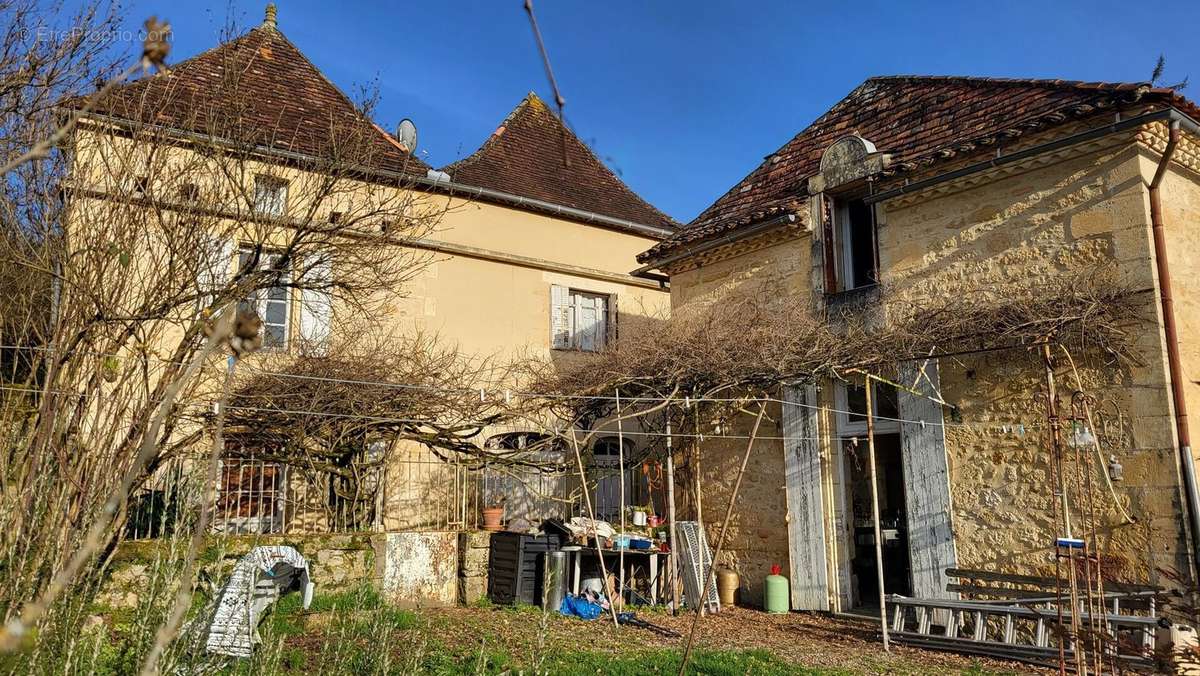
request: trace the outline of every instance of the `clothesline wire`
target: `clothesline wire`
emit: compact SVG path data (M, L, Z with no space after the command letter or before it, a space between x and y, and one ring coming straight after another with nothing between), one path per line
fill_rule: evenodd
M237 411L271 413L290 415L303 415L336 419L358 420L379 423L433 424L430 420L424 419L337 413L299 409L270 408L230 404L225 406L227 411ZM748 435L736 435L701 433L688 433L642 432L624 431L621 436L637 436L706 439L704 438L743 440L750 439ZM861 434L849 434L817 436L813 437L787 435L779 436L769 436L759 435L754 438L766 440L801 440L818 441L822 439L852 440L865 438L865 432ZM981 425L977 428L1007 431L1015 432L1039 428L1043 425L1016 423L1014 424ZM575 428L575 432L588 433L616 433L615 429L603 428ZM478 421L462 420L458 424L484 428L496 425ZM201 402L191 402L178 405L183 408L207 408L208 404ZM27 388L0 386L0 390L24 392L28 393L36 391ZM68 396L82 396L77 392L58 390L51 390L47 393ZM103 393L98 393L102 396L110 396Z

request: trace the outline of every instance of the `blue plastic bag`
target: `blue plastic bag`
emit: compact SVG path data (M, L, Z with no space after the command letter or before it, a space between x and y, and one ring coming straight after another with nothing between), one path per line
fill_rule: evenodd
M584 620L593 620L600 616L602 609L600 605L591 602L581 596L569 595L564 597L559 609L559 612L564 615L578 617Z

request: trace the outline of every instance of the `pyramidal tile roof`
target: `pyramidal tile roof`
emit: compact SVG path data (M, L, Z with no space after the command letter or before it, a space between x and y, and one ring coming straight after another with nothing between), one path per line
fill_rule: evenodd
M470 156L443 168L454 182L526 197L648 226L675 229L679 224L638 196L595 156L593 152L572 133L537 95L531 91L507 117L484 144Z
M237 138L237 142L251 142L276 151L293 152L327 159L335 154L344 155L349 164L425 177L429 167L373 122L275 27L273 7L268 6L266 22L236 38L175 65L168 70L116 88L94 106L96 112L121 119L160 125L177 130Z
M821 155L830 144L845 135L858 134L872 142L880 152L891 153L896 171L903 172L955 157L961 159L977 153L995 153L995 146L1007 138L1136 105L1172 106L1197 117L1200 109L1171 89L1154 87L1149 83L1089 83L1076 81L938 76L887 76L868 79L774 153L680 231L637 257L643 263L656 261L688 244L697 243L799 208L807 192L807 179L818 172Z

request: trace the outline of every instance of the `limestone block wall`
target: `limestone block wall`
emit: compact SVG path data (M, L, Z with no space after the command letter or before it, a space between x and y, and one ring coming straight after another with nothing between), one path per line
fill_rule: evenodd
M1173 300L1176 316L1185 397L1189 413L1200 412L1200 345L1200 276L1195 274L1196 261L1200 259L1200 174L1173 166L1164 178L1160 188L1164 227L1167 238L1167 250L1172 280ZM1186 146L1193 146L1189 143L1182 143L1177 153L1182 154ZM1197 443L1193 440L1193 453Z
M470 605L487 596L488 568L491 533L486 531L469 531L458 534L459 559L458 599L461 604Z
M786 571L789 567L786 496L783 448L775 421L779 420L779 405L771 405L759 430L759 440L755 442L731 517L722 554L716 562L734 569L740 576L738 603L757 606L762 604L765 578L773 564L778 564ZM694 446L677 452L677 461L683 470L678 473L676 492L680 520L694 520L697 515L697 488L699 490L703 521L710 548L715 550L736 478L749 439L729 439L720 437L748 437L753 427L753 415L741 415L733 424L723 425L719 431L708 427L706 438L700 442L700 475L697 487L694 470Z
M880 262L886 293L919 298L944 293L986 293L989 283L1029 283L1100 266L1114 267L1122 283L1145 291L1144 318L1155 320L1157 313L1145 178L1154 167L1132 144L1017 175L957 193L909 204L885 206L880 234ZM1045 386L1040 357L1035 351L1016 351L941 361L943 396L960 405L961 424L947 427L955 535L960 565L972 567L1052 573L1051 543L1055 534L1044 401L1035 396ZM1160 568L1186 568L1186 547L1162 341L1154 324L1145 325L1133 338L1138 364L1113 365L1101 354L1074 354L1076 371L1063 353L1056 352L1058 383L1068 394L1080 385L1100 400L1098 425L1104 452L1117 455L1126 475L1113 496L1105 487L1094 494L1101 541L1112 573L1126 579L1156 580ZM1127 524L1115 505L1118 501L1138 523Z
M1117 364L1103 354L1054 354L1056 378L1067 394L1080 386L1097 399L1096 430L1105 456L1116 455L1125 478L1110 492L1097 472L1091 504L1109 573L1118 579L1163 582L1160 569L1188 570L1181 490L1158 309L1146 186L1157 159L1129 141L935 195L904 196L879 206L879 252L883 294L919 302L952 294L987 294L1007 283L1035 284L1087 269L1114 268L1119 281L1143 294L1142 317L1149 321L1131 333L1134 361ZM1041 358L1035 351L1017 350L940 360L943 397L959 407L947 413L946 443L951 482L953 531L960 565L1029 573L1053 573L1052 538L1057 534L1052 499ZM774 440L755 452L731 528L727 561L740 570L748 602L761 600L761 577L773 562L787 567L786 501L781 447ZM790 240L671 274L673 310L693 302L713 302L732 290L759 287L812 296L811 236L800 234ZM1200 287L1187 268L1200 239L1194 232L1200 188L1192 175L1170 173L1163 187L1166 218L1173 229L1172 250L1188 373L1200 362L1200 342L1192 339L1200 325ZM706 440L701 475L706 526L713 542L743 447L737 440ZM842 557L830 496L825 497L830 562ZM822 451L826 474L836 451L827 443ZM1189 385L1189 398L1200 408L1200 387ZM778 428L769 421L761 433L778 437ZM686 485L680 492L686 510L692 507Z
M475 602L486 595L490 533L479 531L416 532L271 536L215 536L209 539L199 558L206 577L220 585L240 558L256 546L285 545L294 547L308 560L312 579L319 593L345 591L369 585L378 590L387 600L400 606L441 606ZM96 600L98 607L133 608L146 601L146 594L165 597L184 554L186 543L163 539L122 543L111 563Z
M202 569L210 580L224 580L238 560L258 546L292 546L306 558L310 567L310 575L319 592L347 590L372 582L375 578L375 554L370 534L333 534L327 535L251 536L214 536L207 540L199 558ZM106 577L97 599L98 604L113 607L136 607L146 593L164 593L160 587L161 581L176 573L187 544L164 539L122 543L109 566Z

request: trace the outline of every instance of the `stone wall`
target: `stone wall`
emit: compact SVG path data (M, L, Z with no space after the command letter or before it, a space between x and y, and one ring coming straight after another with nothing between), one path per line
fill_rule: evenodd
M1146 291L1143 316L1157 318L1147 196L1144 182L1154 167L1132 144L1013 176L945 196L885 207L880 233L881 270L887 293L920 298L942 293L981 293L988 283L1029 283L1102 266L1115 269L1122 283ZM960 424L946 429L951 478L954 528L959 562L963 566L1053 573L1052 539L1056 536L1044 404L1036 395L1045 386L1041 359L1035 350L941 360L943 397L959 405ZM1161 336L1151 323L1137 334L1133 346L1139 365L1107 363L1105 355L1073 354L1076 370L1063 352L1055 351L1059 383L1067 395L1079 385L1100 400L1100 437L1106 453L1117 454L1126 478L1113 496L1096 475L1095 499L1102 550L1110 560L1110 573L1134 580L1158 580L1160 568L1186 568L1186 550ZM1115 505L1118 501L1137 523L1126 523ZM1077 524L1084 505L1074 503Z
M461 604L468 605L474 604L487 596L488 572L491 533L486 531L471 531L458 534L459 567L458 584L458 600Z
M259 536L225 536L208 538L199 556L202 576L215 581L223 580L240 558L258 546L285 545L295 547L309 562L311 578L321 592L345 590L372 583L376 578L375 552L370 534L331 534L327 535ZM163 577L165 567L178 567L185 553L186 543L167 540L147 540L122 542L111 562L97 601L103 605L114 607L135 607L142 594L154 587L147 581Z
M219 585L240 558L256 546L285 545L295 547L308 561L318 593L345 591L367 585L373 586L388 600L400 606L442 606L475 602L485 596L490 532L421 532L270 536L234 536L209 538L199 557L203 577ZM111 562L96 603L113 608L136 607L145 593L162 593L163 582L175 574L186 552L186 542L166 540L123 542Z
M879 255L884 293L917 301L952 294L984 294L1004 283L1028 283L1100 267L1114 267L1121 282L1144 293L1143 317L1151 321L1133 332L1135 363L1116 366L1104 355L1055 353L1056 377L1068 394L1080 384L1100 401L1099 435L1105 454L1117 455L1125 476L1111 494L1097 473L1093 495L1101 544L1112 575L1129 580L1164 582L1160 569L1188 570L1187 546L1161 333L1153 323L1158 317L1146 187L1156 161L1133 143L1124 142L1040 167L1016 170L930 195L905 196L879 206ZM1053 573L1052 540L1056 534L1045 430L1044 377L1040 356L1035 351L1012 351L940 360L943 397L959 406L947 419L946 444L951 484L953 529L959 565L1029 573ZM787 532L782 453L777 441L755 454L731 528L728 559L742 574L746 601L761 599L761 574L777 561L787 569ZM812 296L812 235L799 233L791 239L717 261L672 274L672 306L715 301L730 290L759 286ZM1188 227L1197 220L1200 188L1194 177L1170 174L1163 190L1167 220L1174 224L1177 287L1184 293L1182 326L1200 327L1200 290L1185 271L1200 240ZM713 543L744 442L712 439L704 443L704 515ZM822 450L830 580L836 580L839 557L847 555L833 520L835 486L828 475L840 449L827 440ZM1187 340L1191 364L1200 364L1200 341ZM759 433L777 438L776 413ZM831 388L824 387L820 400L832 406ZM831 416L822 415L822 430L830 431ZM1127 524L1117 504L1136 520Z

